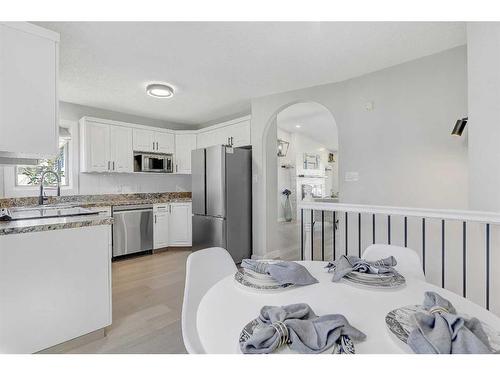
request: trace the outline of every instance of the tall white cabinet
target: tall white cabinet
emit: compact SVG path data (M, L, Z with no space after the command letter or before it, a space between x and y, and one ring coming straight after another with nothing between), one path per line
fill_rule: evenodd
M20 158L27 159L52 158L58 153L58 97L57 93L58 71L59 34L25 22L8 22L0 24L0 158Z
M81 172L133 172L132 128L117 126L84 118L80 120L80 136Z
M196 133L180 133L175 135L175 172L181 174L191 174L191 151L197 148L197 137Z

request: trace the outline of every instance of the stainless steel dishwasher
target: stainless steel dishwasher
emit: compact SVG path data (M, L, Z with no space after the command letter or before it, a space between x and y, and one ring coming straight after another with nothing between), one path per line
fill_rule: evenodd
M127 206L113 206L113 213L114 222L113 227L113 257L131 254L151 250L153 249L153 209L152 205L129 205Z

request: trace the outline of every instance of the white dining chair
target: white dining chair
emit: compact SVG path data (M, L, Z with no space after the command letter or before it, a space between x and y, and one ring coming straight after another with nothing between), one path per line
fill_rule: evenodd
M187 351L191 354L204 354L205 352L199 339L196 322L197 316L197 309L202 298L211 287L220 280L229 275L234 274L237 270L236 266L231 256L225 249L218 247L213 247L194 252L188 256L186 266L186 276L181 321L183 341Z
M425 281L425 276L423 270L422 264L418 255L413 249L393 245L377 244L373 244L366 248L363 254L363 258L367 260L373 261L388 257L392 255L396 258L397 264L395 269L407 278L414 278L420 280Z

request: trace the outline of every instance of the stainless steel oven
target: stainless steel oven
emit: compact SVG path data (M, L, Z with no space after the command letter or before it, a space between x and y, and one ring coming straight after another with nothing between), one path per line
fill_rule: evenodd
M170 173L174 172L173 171L173 154L141 153L135 152L134 155L134 172Z

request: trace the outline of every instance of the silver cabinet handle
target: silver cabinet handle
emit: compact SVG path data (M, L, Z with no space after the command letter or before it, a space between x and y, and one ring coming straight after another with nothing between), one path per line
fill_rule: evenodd
M153 140L153 150L155 150L155 142Z
M110 170L110 161L108 161L108 168L106 169Z
M157 216L156 214L154 219L155 225L157 222Z
M178 165L176 163L176 172L178 172Z
M112 166L113 168L111 169L115 170L115 161L112 162Z
M158 142L156 142L156 148L157 152L159 148L158 146Z

